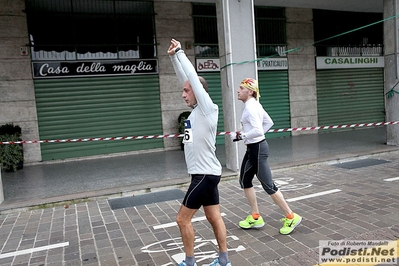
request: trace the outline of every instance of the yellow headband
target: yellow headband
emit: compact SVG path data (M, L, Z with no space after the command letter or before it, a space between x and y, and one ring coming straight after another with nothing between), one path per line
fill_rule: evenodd
M257 101L260 97L260 94L257 80L250 78L246 78L241 82L240 86L242 86L248 89L256 92L256 99Z

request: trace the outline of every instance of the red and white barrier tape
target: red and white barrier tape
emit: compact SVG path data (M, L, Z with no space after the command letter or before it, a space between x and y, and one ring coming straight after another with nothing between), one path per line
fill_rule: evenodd
M183 137L185 134L169 134L167 135L155 135L141 136L119 137L95 138L68 139L62 140L40 140L24 141L20 141L0 142L0 144L24 144L47 143L57 143L78 142L99 141L122 140L148 139L159 138L170 138ZM320 126L308 127L294 128L274 129L270 129L267 133L287 132L296 131L322 130L329 129L353 128L356 127L370 127L391 125L395 124L399 124L399 121L395 121L391 122L366 123L360 124L341 125L329 126ZM218 132L217 135L227 135L233 132Z

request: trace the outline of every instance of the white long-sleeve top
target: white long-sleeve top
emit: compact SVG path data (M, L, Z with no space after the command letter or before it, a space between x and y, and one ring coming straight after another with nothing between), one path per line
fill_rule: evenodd
M242 116L241 121L243 129L241 133L245 144L257 143L265 139L265 134L274 124L272 120L268 114L261 105L255 98L251 98L245 102L245 107Z
M197 102L190 115L185 122L185 132L192 132L183 139L185 158L189 174L198 174L221 175L222 169L221 165L215 154L216 133L218 120L218 106L214 104L210 96L205 90L200 82L194 67L182 50L178 52L170 57L177 76L182 85L188 79L195 95ZM186 141L186 137L191 139ZM191 131L188 130L191 125Z

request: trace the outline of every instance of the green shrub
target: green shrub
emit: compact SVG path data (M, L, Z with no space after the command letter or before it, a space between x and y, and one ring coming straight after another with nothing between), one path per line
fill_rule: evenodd
M185 133L184 132L184 120L186 120L190 114L192 112L188 111L184 111L186 112L181 113L178 118L178 132L181 134Z
M11 124L13 123L7 123L9 124L5 124L1 126L0 127L0 135L4 135L7 134L9 135L18 134L18 138L20 138L22 133L21 132L21 127L16 125Z
M185 126L184 124L184 120L186 120L191 113L190 111L187 111L183 112L179 115L178 120L178 131L181 135L182 133L183 135ZM184 150L184 145L181 141L180 146L181 144L181 149Z
M0 161L1 169L5 171L17 171L23 161L23 149L22 144L0 144ZM6 124L1 126L0 127L0 142L15 142L21 140L21 128L12 124Z

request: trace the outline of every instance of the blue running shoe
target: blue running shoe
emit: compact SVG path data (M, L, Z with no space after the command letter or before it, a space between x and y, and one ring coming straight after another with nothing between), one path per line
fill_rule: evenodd
M179 266L187 266L187 264L184 260L179 264L177 265ZM197 266L197 265L195 262L193 266Z
M209 264L209 266L222 266L219 261L219 258L217 258L213 260L212 263ZM230 261L225 265L223 266L232 266L231 262Z

